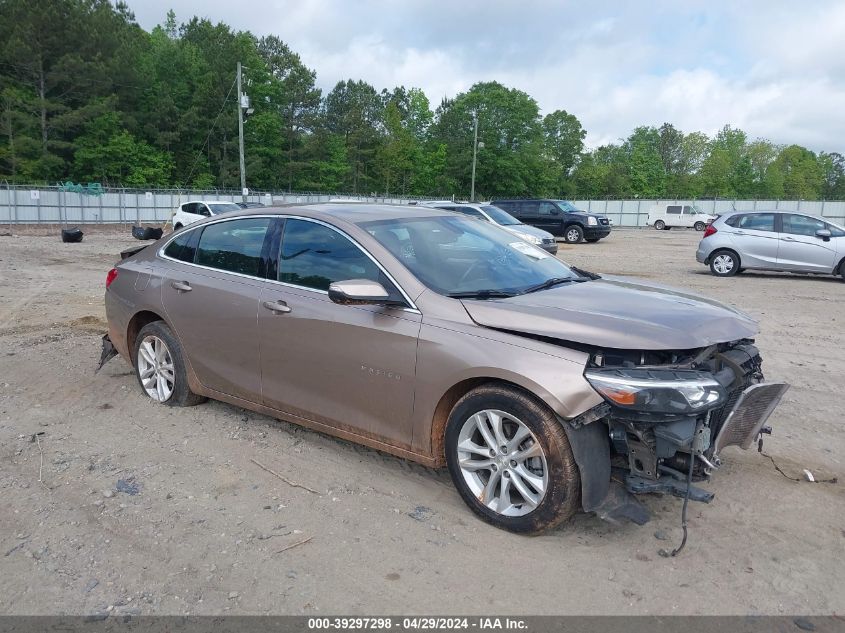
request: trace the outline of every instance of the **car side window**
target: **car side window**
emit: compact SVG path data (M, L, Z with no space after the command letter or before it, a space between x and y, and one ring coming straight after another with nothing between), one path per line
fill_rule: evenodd
M197 239L199 235L199 231L193 230L184 232L171 241L165 249L164 255L182 262L193 263L195 258L197 243Z
M558 207L552 203L548 202L541 202L539 205L539 215L545 216L556 215L560 213Z
M724 223L729 226L736 228L741 219L746 216L740 215L735 215L726 219Z
M680 205L670 205L666 207L666 213L669 214L681 214L682 208Z
M783 233L805 236L815 236L816 231L829 228L825 222L807 216L792 214L785 214L782 216L783 228Z
M483 220L486 219L483 214L479 211L471 207L463 206L457 206L450 209L453 211L464 215Z
M196 203L185 203L181 205L181 211L185 213L191 214L195 214L196 213L195 209Z
M734 228L762 231L775 232L775 215L770 214L749 214L741 216Z
M202 203L196 203L195 209L194 213L206 217L211 217L211 213L206 205Z
M195 263L217 269L256 277L260 276L261 255L267 230L271 220L267 218L246 218L210 224L204 228L200 237Z
M383 283L384 279L378 266L354 243L337 231L319 223L298 219L287 219L285 223L278 268L278 281L319 290L327 290L332 282L354 279L366 279Z
M692 207L690 206L685 206L687 205L683 206L683 214L688 215L692 215L695 213Z

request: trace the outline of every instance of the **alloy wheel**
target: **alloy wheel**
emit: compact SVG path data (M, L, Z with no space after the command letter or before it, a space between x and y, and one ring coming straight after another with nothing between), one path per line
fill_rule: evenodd
M162 339L153 335L148 335L142 341L138 350L138 373L143 387L149 397L158 402L166 402L173 394L175 383L175 370L172 356L168 347Z
M498 514L508 516L522 516L531 512L542 502L548 487L548 468L545 453L533 432L523 423L512 415L502 411L490 409L478 412L465 421L460 431L457 444L458 464L465 483L482 504Z
M580 236L579 232L575 229L571 229L571 230L567 232L566 239L569 242L576 242L579 240Z

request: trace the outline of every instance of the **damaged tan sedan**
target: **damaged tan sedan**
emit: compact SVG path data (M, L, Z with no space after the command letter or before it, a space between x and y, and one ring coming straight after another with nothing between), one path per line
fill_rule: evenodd
M599 276L564 264L544 251L495 226L439 209L350 204L250 210L216 216L178 231L149 246L127 252L107 277L106 304L110 333L104 340L104 359L116 352L133 365L144 394L167 406L190 406L211 397L435 467L446 465L463 500L484 520L513 532L535 533L556 525L583 509L610 520L647 521L648 513L633 495L653 491L708 502L713 494L693 484L710 477L727 446L747 448L769 431L765 423L787 385L763 382L760 356L753 340L758 327L750 317L704 297L639 282Z

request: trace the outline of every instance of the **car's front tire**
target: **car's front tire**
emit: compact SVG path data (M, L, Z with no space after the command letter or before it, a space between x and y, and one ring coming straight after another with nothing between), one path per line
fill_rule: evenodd
M156 402L169 406L180 407L194 406L203 402L205 398L194 393L189 389L184 353L178 340L164 321L154 321L143 327L136 337L134 351L134 361L137 378L145 394Z
M600 238L587 238L584 240L588 243L594 243L598 242Z
M567 243L579 243L583 238L584 233L582 228L577 225L571 225L566 227L564 233L564 238Z
M661 220L656 220L658 221L655 221L653 227L657 230L664 230L665 228L665 222Z
M570 519L580 508L580 474L566 434L553 412L531 395L507 385L487 384L472 390L457 402L450 415L446 429L445 446L447 463L452 479L462 498L479 517L497 527L517 533L537 534Z
M732 251L726 250L719 250L711 255L709 263L711 273L716 276L723 277L735 276L740 270L740 260L738 255Z

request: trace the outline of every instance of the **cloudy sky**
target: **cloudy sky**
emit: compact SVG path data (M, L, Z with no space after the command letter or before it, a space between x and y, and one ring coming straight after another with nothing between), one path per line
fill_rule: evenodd
M588 131L587 144L592 147L624 137L637 125L671 122L686 132L698 130L711 134L726 123L779 143L798 143L814 149L845 152L845 2L838 0L779 1L751 0L550 1L542 0L206 0L128 0L141 26L148 29L163 21L170 7L181 23L195 14L261 35L277 34L300 54L306 65L316 70L319 86L326 92L341 78L363 79L379 89L400 85L421 87L434 105L480 81L495 80L533 95L544 113L562 108L576 115Z

